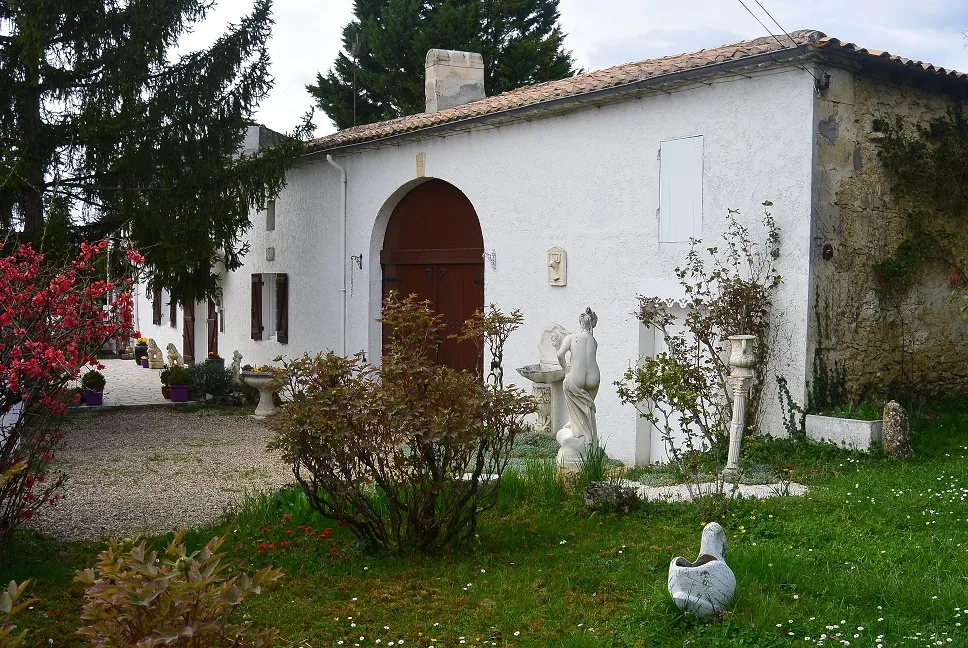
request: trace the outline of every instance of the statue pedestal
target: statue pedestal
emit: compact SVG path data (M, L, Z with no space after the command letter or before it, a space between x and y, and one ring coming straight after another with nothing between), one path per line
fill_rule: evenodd
M534 383L532 393L538 405L538 431L550 435L561 429L568 420L567 406L564 396L563 388L564 370L558 365L533 364L517 369L518 373Z
M553 432L552 423L552 391L550 386L537 383L533 383L532 394L537 406L537 413L536 432L550 436Z
M567 422L556 434L556 439L559 445L559 449L556 460L558 465L564 467L575 467L579 466L583 458L588 456L590 445L589 440L585 437L574 437L571 422Z

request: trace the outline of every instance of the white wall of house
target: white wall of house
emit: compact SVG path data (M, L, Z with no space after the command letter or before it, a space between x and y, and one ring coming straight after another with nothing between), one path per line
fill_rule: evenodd
M496 252L496 269L486 263L485 301L506 310L522 308L526 324L508 340L504 380L530 389L530 383L517 375L513 368L537 362L540 330L556 322L576 331L578 314L588 305L598 313L599 360L603 383L597 399L599 431L610 454L627 462L648 460L650 434L638 424L635 408L620 404L613 385L640 353L639 323L632 315L644 279L674 279L673 269L683 262L689 243L660 243L657 212L660 202L659 153L661 142L702 135L702 239L714 245L724 228L727 208L742 210L742 220L758 233L763 200L771 199L782 237L781 273L784 279L776 309L784 322L778 369L788 377L795 398L802 402L805 376L814 80L804 70L788 67L748 75L716 76L712 82L553 117L333 155L347 171L347 353L365 349L370 359L379 359L381 330L376 322L381 292L380 251L387 220L398 199L423 179L416 177L416 155L425 154L425 177L443 179L464 191L480 217L487 252ZM276 201L276 229L265 232L264 214L254 214L245 267L223 279L226 326L219 343L223 357L239 348L248 363L267 362L280 353L291 356L328 349L342 351L341 199L339 174L322 156L289 174L288 184ZM250 274L258 271L289 273L289 344L250 340ZM567 287L551 287L547 280L547 250L558 244L568 253ZM783 434L772 395L765 429L774 434ZM363 254L362 269L352 264L349 256ZM275 261L266 261L266 246L275 248ZM140 312L150 324L150 299Z
M174 323L170 318L169 302L170 298L167 291L162 291L161 325L153 325L153 294L147 290L145 285L135 284L134 291L136 304L135 317L135 328L141 332L143 337L154 339L160 348L164 351L169 343L174 343L179 351L182 352L183 328L183 320L182 309L178 306ZM204 353L204 347L195 347Z

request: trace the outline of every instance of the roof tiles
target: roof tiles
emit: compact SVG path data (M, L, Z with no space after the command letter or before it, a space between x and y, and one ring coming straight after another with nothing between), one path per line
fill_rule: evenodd
M894 55L884 51L862 48L853 43L844 42L815 30L800 30L778 39L768 36L688 53L624 64L563 79L522 87L478 101L431 113L422 113L346 129L309 142L310 153L368 142L433 127L540 104L550 101L644 81L664 75L799 47L810 46L822 51L835 51L862 58L869 58L921 72L937 74L959 81L968 81L967 74Z

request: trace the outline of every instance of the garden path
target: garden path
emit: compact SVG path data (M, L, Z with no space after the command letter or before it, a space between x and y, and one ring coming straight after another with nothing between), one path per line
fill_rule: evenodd
M103 403L104 407L123 406L161 405L171 403L163 397L161 391L160 370L143 368L133 360L111 359L99 360L106 367L101 371L106 380L103 397Z
M266 450L271 434L262 421L224 410L143 407L118 410L81 409L64 424L65 447L59 450L49 472L66 474L64 497L56 506L39 510L27 526L63 539L90 539L132 535L137 533L160 534L184 525L196 527L215 520L228 507L241 501L248 492L274 491L294 481L292 472L276 450Z

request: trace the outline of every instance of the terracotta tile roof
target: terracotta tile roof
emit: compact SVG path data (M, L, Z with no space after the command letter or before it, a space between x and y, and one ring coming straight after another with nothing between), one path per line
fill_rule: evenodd
M846 43L815 30L799 30L778 39L768 36L688 53L624 64L564 79L527 86L478 101L432 113L423 113L350 128L308 142L311 153L393 137L428 128L446 125L516 109L541 108L540 104L635 83L727 62L739 62L750 57L802 48L800 56L805 56L810 47L823 51L838 51L850 56L872 59L913 69L919 72L939 74L961 81L968 81L967 74L908 59L881 51L862 48L852 43Z
M961 81L968 81L968 73L962 72L933 65L928 63L891 54L885 51L863 48L853 43L842 41L836 38L827 36L818 31L819 37L813 44L816 48L836 49L847 53L880 60L888 63L907 67L919 72L925 72L937 74Z

